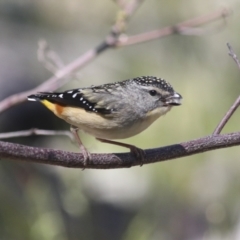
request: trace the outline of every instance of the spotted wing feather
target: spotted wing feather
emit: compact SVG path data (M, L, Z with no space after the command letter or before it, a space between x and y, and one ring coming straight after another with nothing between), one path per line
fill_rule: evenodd
M69 106L82 108L90 112L95 112L103 114L109 114L114 110L107 105L103 102L104 97L102 92L95 92L90 88L86 88L84 89L76 89L70 90L63 92L58 93L54 92L55 93L49 92L40 92L39 94L35 94L28 97L28 99L33 101L42 100L47 100L53 103L58 104L64 106Z

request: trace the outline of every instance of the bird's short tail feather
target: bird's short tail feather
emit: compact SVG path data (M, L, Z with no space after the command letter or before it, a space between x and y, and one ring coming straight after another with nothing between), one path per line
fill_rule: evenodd
M54 98L55 96L55 99L58 93L53 93L55 94L48 92L41 92L37 94L35 94L28 96L28 100L31 101L39 101L44 105L50 110L58 116L60 110L61 112L62 110L62 106L57 103Z
M33 95L35 94L28 96L28 101L40 101L41 99L39 95Z
M51 100L51 96L54 94L50 92L41 92L38 94L33 94L29 96L28 95L28 100L31 101L40 101L50 98Z

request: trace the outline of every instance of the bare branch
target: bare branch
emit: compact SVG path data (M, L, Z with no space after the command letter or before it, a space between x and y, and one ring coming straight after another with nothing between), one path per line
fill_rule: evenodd
M0 103L0 113L13 106L17 104L19 104L25 101L26 101L28 95L38 92L45 91L52 91L60 87L69 81L67 78L78 70L83 67L91 61L101 52L107 48L107 46L100 45L98 51L98 48L90 50L63 68L56 72L55 76L53 76L35 88L32 89L27 91L12 95L6 98L2 101Z
M133 15L133 14L141 4L144 0L129 0L131 1L123 0L115 0L113 1L117 3L116 4L121 8L121 10L125 12L126 19L127 17L128 19L128 17Z
M239 107L240 103L240 96L239 96L227 112L220 122L216 128L213 133L215 135L220 134L220 133L224 127L236 110ZM233 49L229 43L227 43L227 46L229 50L229 53L228 53L233 59L237 65L240 70L240 65L239 60L236 54L234 53Z
M220 122L216 128L213 133L215 135L220 134L222 130L229 120L239 106L240 104L240 96L239 96L234 103L227 112Z
M92 154L92 159L89 161L87 166L84 166L84 159L82 153L75 153L58 150L32 147L6 142L0 142L0 158L3 159L22 161L60 166L72 168L82 168L103 169L124 168L128 168L134 166L140 165L143 163L134 158L134 156L130 153L102 154ZM164 161L188 156L213 150L240 145L240 132L221 135L213 135L186 142L149 150L145 150L146 154L143 164L146 164Z
M54 74L60 69L64 67L64 65L57 53L52 50L51 50L49 46L45 40L40 40L38 44L38 52L37 50L38 59L44 66L47 69Z
M134 14L134 13L137 9L142 3L145 0L131 0L129 3L124 6L123 5L123 10L125 13L127 17L128 18Z
M231 56L237 65L240 70L240 64L239 60L237 56L234 52L233 49L229 43L227 43L227 46L229 50L229 54L228 52L229 56Z
M228 9L222 9L215 12L210 13L210 14L199 17L182 22L174 26L170 26L160 29L140 34L133 36L129 36L125 35L121 36L118 42L117 46L120 47L141 43L158 39L174 34L196 35L202 34L203 30L198 29L194 30L195 27L209 23L217 20L220 18L224 18L228 17L231 13Z
M0 139L6 139L18 137L24 137L33 135L37 135L54 136L66 136L70 138L72 142L73 140L74 142L74 137L72 133L69 131L59 131L49 130L45 130L33 128L32 129L19 131L3 133L0 133Z
M119 38L120 34L124 32L128 21L129 21L130 18L134 13L140 5L144 0L130 0L129 2L125 1L117 1L117 4L121 7L121 11L118 12L116 21L114 25L112 26L110 34L107 37L107 42L109 41L111 42L112 40L110 39L114 38L116 40ZM115 45L117 42L117 41L113 44Z

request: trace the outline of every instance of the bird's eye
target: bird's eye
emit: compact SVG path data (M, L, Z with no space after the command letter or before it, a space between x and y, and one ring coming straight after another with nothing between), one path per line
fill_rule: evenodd
M150 90L149 92L151 96L155 96L157 94L156 90Z

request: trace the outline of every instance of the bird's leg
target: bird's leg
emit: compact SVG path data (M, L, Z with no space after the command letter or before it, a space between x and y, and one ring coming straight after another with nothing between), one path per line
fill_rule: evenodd
M141 164L142 167L144 161L145 155L145 154L144 150L141 149L136 147L136 146L129 144L113 141L105 139L97 138L96 139L102 142L111 144L120 146L124 147L129 148L131 153L134 154L137 159L140 158Z
M88 162L91 158L91 155L85 147L82 142L78 134L78 132L79 128L71 125L70 130L74 136L77 142L84 157L84 166L86 166Z

